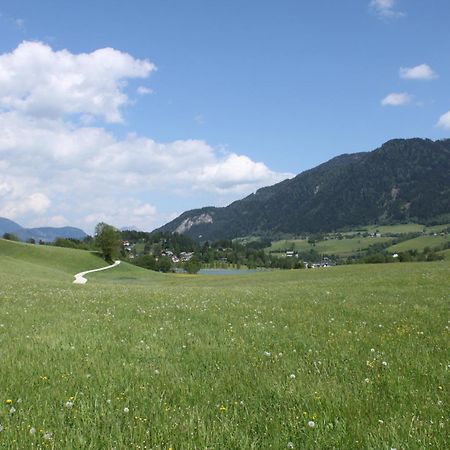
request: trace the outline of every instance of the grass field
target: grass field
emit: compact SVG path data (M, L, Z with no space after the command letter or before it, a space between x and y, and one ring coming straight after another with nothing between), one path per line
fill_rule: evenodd
M450 432L448 382L450 372L448 307L450 262L344 266L321 270L278 271L226 277L155 274L126 264L88 276L87 285L72 285L66 275L90 267L79 267L97 256L59 249L43 254L43 268L26 250L48 252L46 248L26 246L17 253L0 241L0 449L52 448L57 449L380 449L446 449ZM49 263L55 257L59 264Z
M416 250L422 252L426 246L432 248L443 244L450 241L450 235L441 236L440 235L436 236L420 236L416 238L401 242L386 249L390 252L401 252L411 250Z
M315 249L318 253L333 254L345 257L357 253L362 250L367 249L371 244L390 242L393 238L383 237L374 238L368 237L367 238L359 237L358 238L346 239L331 239L318 242L314 245L310 244L305 240L285 240L273 242L271 246L267 250L276 252L285 249L292 249L301 252L309 251L311 249Z

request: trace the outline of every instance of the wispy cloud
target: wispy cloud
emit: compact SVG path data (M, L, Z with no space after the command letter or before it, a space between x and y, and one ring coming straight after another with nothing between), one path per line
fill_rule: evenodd
M410 94L406 93L391 93L385 97L380 103L384 106L400 106L408 104L411 102L413 97Z
M403 79L418 80L431 80L437 78L437 75L429 65L425 64L421 64L414 67L401 67L399 70L400 77Z
M442 115L439 119L437 124L435 125L438 126L438 127L450 130L450 111L448 111L448 112Z
M203 114L199 114L194 117L194 121L199 125L204 125L206 121L204 116Z
M370 8L381 18L386 19L390 19L399 18L405 16L404 12L398 10L396 7L397 0L371 0L370 4Z
M153 93L153 90L147 87L143 86L139 86L137 89L137 94L142 95L148 95Z

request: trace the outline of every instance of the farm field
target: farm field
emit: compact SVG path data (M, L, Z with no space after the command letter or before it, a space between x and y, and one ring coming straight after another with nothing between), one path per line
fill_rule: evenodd
M388 252L400 252L404 251L411 250L423 251L426 246L432 248L443 244L450 241L450 235L439 236L430 236L420 236L416 238L401 242L395 245L388 247Z
M26 246L15 252L0 241L0 440L0 449L42 448L191 449L351 449L446 449L450 430L448 384L450 365L448 350L449 262L343 266L320 270L273 271L243 276L164 275L123 264L113 269L89 275L87 285L72 285L68 277L99 258L86 252L53 248L54 256L43 257L43 267L39 269L38 253L31 257L27 250L38 252L47 248ZM48 262L54 257L58 264Z
M285 249L290 249L301 252L309 251L311 249L315 249L318 253L333 254L341 256L349 256L367 248L371 245L378 243L383 243L392 241L392 238L386 237L380 237L376 238L370 237L355 237L357 238L337 239L331 239L317 242L315 245L310 244L305 240L285 240L273 242L271 247L268 248L268 251L281 251Z

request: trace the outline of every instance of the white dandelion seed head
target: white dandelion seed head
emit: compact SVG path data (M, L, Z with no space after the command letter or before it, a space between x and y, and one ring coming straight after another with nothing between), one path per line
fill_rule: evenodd
M308 425L310 428L314 428L316 425L314 421L310 420L309 422L308 420Z
M108 399L106 400L107 404L111 404L111 399Z
M30 434L33 435L36 433L36 429L35 427L31 427L29 431Z
M287 447L289 449L293 449L295 448L293 442L288 442Z
M389 364L385 361L383 361L382 364L383 366L387 366Z
M292 374L289 375L289 377L292 381L293 380L296 378L296 375L292 373Z
M54 434L48 431L45 431L43 435L43 439L48 441L52 439L53 435Z
M125 413L129 413L129 408L128 407L124 407L123 412Z
M74 405L75 404L71 401L67 401L65 404L65 406L67 409L71 409Z

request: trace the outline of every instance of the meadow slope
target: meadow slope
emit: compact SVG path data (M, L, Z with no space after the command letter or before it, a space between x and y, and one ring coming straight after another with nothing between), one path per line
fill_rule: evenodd
M35 277L24 277L24 268L29 267L29 257L0 254L0 400L0 448L116 449L281 449L286 448L309 449L445 449L449 435L448 379L450 368L448 341L449 262L346 266L320 270L283 271L224 277L152 274L125 264L108 271L93 274L87 285L73 285L65 276L44 278L47 268Z

